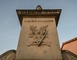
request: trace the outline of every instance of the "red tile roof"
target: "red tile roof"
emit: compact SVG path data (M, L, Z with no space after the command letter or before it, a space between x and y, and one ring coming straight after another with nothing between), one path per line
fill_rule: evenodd
M63 46L72 42L77 41L77 37L76 37L72 39L63 43L61 49L62 51Z

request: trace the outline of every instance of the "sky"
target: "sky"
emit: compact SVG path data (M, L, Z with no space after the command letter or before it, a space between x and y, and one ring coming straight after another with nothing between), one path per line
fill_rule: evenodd
M41 5L42 7L42 9L62 9L62 10L59 21L57 28L58 35L60 44L60 48L62 45L62 43L67 41L73 38L77 37L77 0L0 0L0 54L1 54L7 51L12 49L16 50L17 48L18 43L20 34L21 27L19 23L18 17L16 13L16 9L35 9L37 5Z

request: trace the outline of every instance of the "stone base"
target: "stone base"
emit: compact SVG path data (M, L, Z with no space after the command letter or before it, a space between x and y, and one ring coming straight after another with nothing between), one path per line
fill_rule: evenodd
M6 52L1 55L0 56L0 60L53 60L51 59L15 59L16 53L16 51L14 50L10 50ZM77 55L69 51L63 50L62 53L63 60L77 60ZM60 59L52 59L55 60L62 60Z
M15 59L18 60L53 60L51 59ZM61 59L52 59L55 60L63 60Z

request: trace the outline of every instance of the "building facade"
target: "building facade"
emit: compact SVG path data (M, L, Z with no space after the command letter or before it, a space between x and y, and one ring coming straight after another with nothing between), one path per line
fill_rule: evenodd
M77 55L77 37L75 38L74 38L70 40L63 43L62 46L61 50L67 50Z

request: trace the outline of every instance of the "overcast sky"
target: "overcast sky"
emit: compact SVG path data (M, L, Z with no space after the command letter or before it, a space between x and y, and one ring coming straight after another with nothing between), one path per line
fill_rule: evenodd
M60 45L61 47L62 43L63 42L64 42L73 38L77 37L77 0L0 0L0 54L4 53L6 51L11 49L15 49L16 51L17 47L17 46L19 38L20 30L21 30L21 26L20 26L18 18L16 13L16 9L35 9L37 5L41 5L43 9L62 9L61 15L60 16L59 23L57 28L58 34Z

